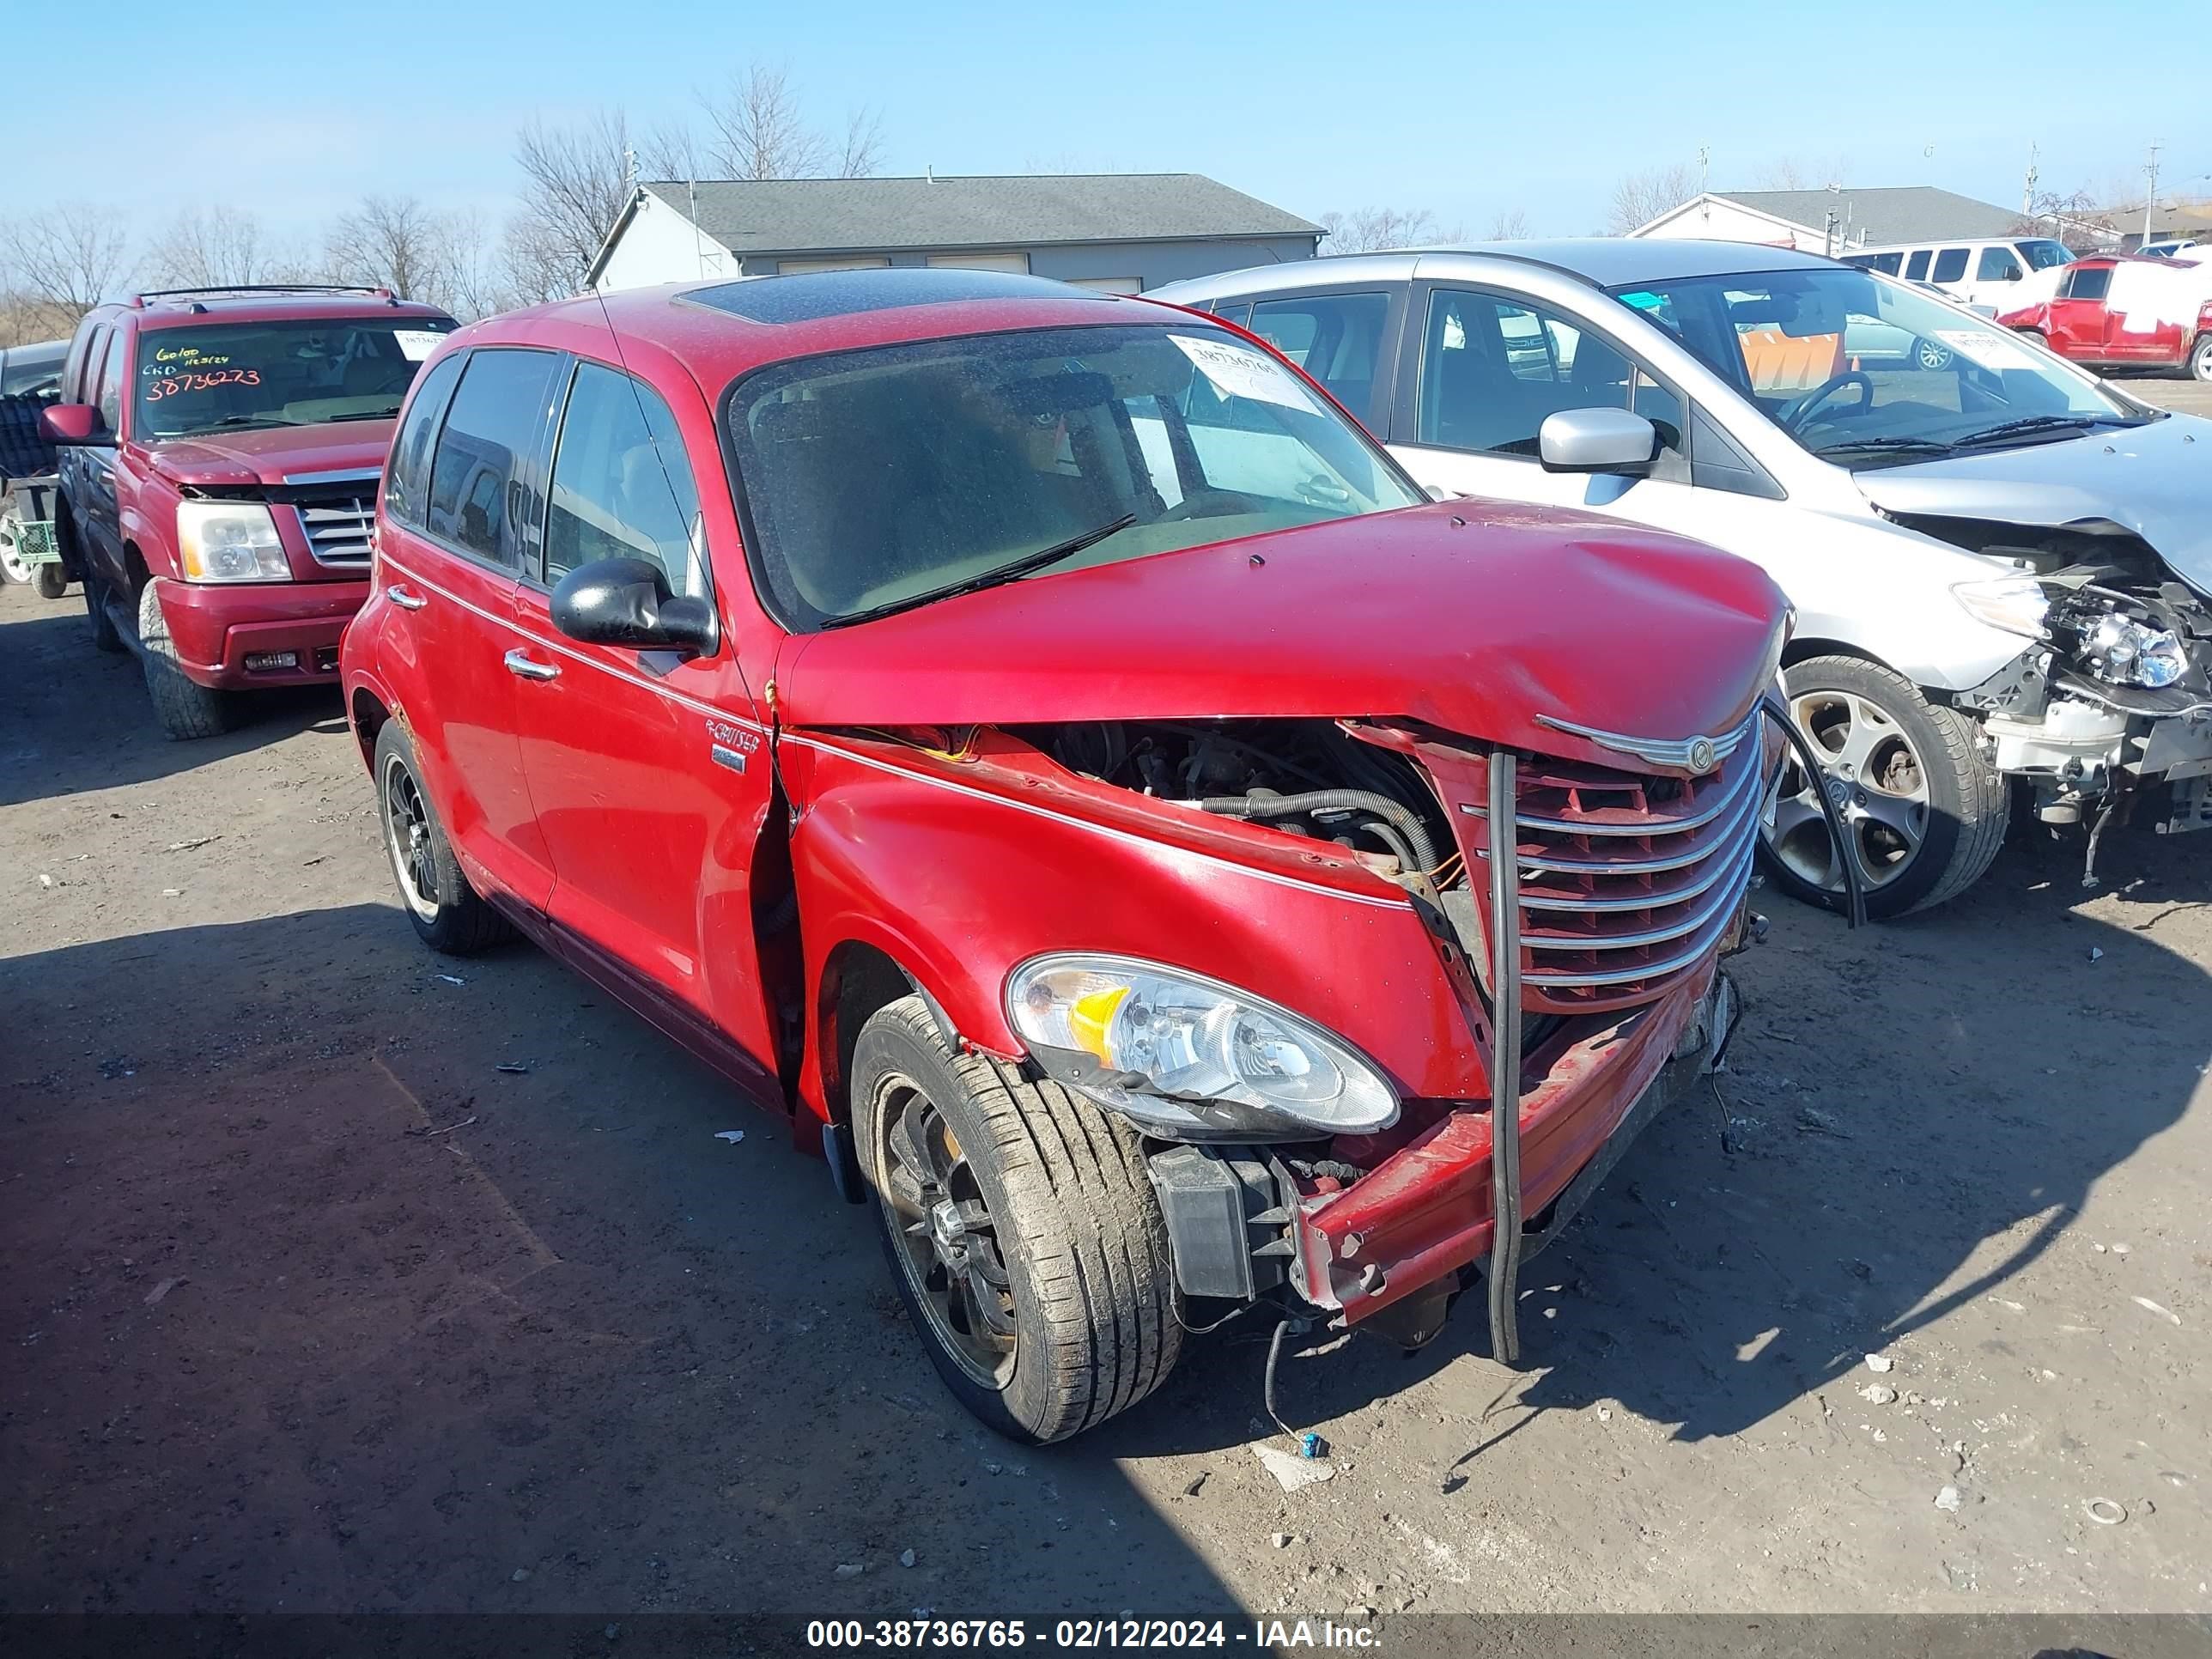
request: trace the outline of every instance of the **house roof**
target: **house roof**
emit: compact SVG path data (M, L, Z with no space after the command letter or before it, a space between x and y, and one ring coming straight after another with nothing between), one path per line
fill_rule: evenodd
M2002 236L2021 222L2016 211L1929 185L1868 188L1729 191L1711 192L1714 197L1781 219L1819 234L1824 228L1828 213L1837 214L1839 228L1856 244L1863 240L1868 245L1934 240L1951 237Z
M1321 234L1322 228L1199 174L1156 174L1031 175L649 182L642 187L687 217L696 194L697 225L708 235L737 254L813 253L961 247L1025 247L1048 244Z

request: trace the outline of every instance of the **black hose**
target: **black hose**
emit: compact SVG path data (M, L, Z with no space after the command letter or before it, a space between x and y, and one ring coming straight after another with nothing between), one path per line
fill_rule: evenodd
M1808 783L1820 803L1845 886L1847 926L1855 929L1865 921L1866 915L1857 866L1839 810L1830 799L1824 782L1825 774L1807 738L1790 718L1782 700L1771 691L1762 697L1762 704L1779 726L1806 769Z
M1298 816L1328 811L1367 811L1388 822L1402 834L1417 860L1418 873L1434 868L1437 861L1427 829L1414 812L1390 797L1363 791L1331 789L1284 795L1254 793L1243 796L1203 798L1192 804L1206 811L1244 818L1268 818Z

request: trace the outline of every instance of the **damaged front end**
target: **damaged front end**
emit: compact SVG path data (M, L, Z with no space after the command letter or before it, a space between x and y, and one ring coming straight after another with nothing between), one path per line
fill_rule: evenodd
M1406 722L1369 720L1097 722L1006 729L1083 779L1322 848L1401 889L1427 939L1427 983L1369 987L1370 994L1441 998L1474 1059L1462 1095L1395 1098L1388 1121L1362 1122L1355 1091L1335 1087L1361 1065L1358 1030L1298 1033L1297 1018L1265 1006L1209 1016L1186 994L1131 985L1111 971L1036 993L1060 964L1017 973L1009 987L1010 1020L1047 1073L1130 1118L1155 1139L1149 1170L1169 1225L1183 1293L1238 1303L1275 1297L1413 1346L1433 1337L1470 1267L1486 1271L1497 1355L1515 1359L1517 1261L1556 1237L1646 1121L1722 1054L1737 1005L1720 962L1754 937L1746 901L1763 796L1779 761L1783 727L1754 709L1731 732L1630 755L1597 733L1562 727L1561 754L1518 752ZM1289 1073L1288 1107L1224 1109L1219 1072ZM1498 1120L1490 1079L1518 1077L1519 1111ZM1510 821L1514 857L1494 860L1492 825ZM1217 1044L1204 1096L1185 1085L1199 1079L1209 1041ZM1300 1109L1300 1092L1335 1106Z
M2177 575L2141 535L2116 524L2092 521L2047 528L1934 516L1904 516L1906 526L2015 566L2020 578L1974 585L1996 609L1977 614L2033 640L2026 650L1988 680L1958 695L1959 706L1979 714L1996 769L2032 785L2039 818L2049 824L2092 824L2084 884L2094 885L2097 842L2104 829L2150 802L2160 834L2212 828L2212 601Z

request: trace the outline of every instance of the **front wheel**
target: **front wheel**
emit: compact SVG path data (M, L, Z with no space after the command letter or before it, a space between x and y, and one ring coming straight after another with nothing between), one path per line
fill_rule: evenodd
M1051 1081L1031 1082L1017 1067L948 1049L921 996L908 996L872 1015L858 1036L850 1081L856 1141L874 1194L878 1226L903 1301L943 1381L969 1411L994 1431L1025 1443L1055 1442L1094 1426L1151 1394L1175 1366L1182 1337L1168 1234L1135 1130Z
M2212 331L2200 335L2195 343L2189 359L2190 373L2196 381L2212 384Z
M1981 878L2002 846L2008 822L2005 781L1982 757L1973 725L1954 709L1928 702L1911 683L1885 667L1856 658L1826 655L1799 663L1784 676L1790 719L1822 760L1818 786L1789 750L1762 831L1761 854L1779 887L1804 902L1841 909L1845 885L1815 787L1822 788L1841 811L1869 916L1890 917L1946 902Z
M219 735L230 726L235 706L234 695L198 684L185 674L161 607L158 583L149 579L143 583L139 594L137 626L145 682L158 719L171 740L186 741Z
M46 562L36 567L35 586L37 592L42 599L57 599L64 596L69 580L67 571L60 562Z

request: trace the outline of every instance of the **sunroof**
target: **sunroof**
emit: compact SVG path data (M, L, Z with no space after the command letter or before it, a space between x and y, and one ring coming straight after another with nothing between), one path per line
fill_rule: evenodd
M964 301L1037 298L1106 300L1109 296L1027 275L924 267L906 267L753 278L686 292L683 298L763 324L787 324L902 307Z

